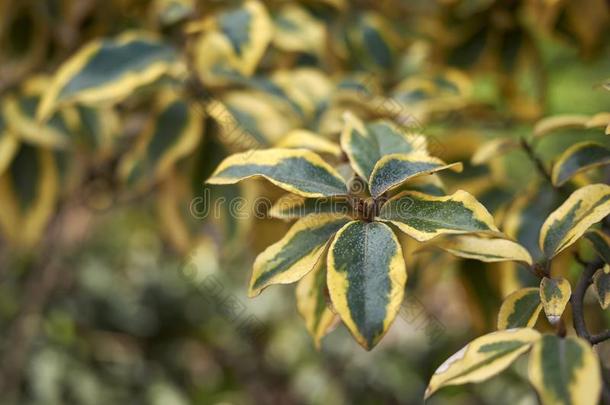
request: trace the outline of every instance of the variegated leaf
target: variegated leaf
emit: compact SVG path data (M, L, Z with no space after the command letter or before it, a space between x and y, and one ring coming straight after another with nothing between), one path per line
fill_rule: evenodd
M275 146L279 148L298 148L307 149L321 154L325 153L336 157L340 157L342 152L340 146L326 139L321 136L309 131L301 129L295 129L286 134Z
M542 303L545 314L551 324L556 324L560 319L571 296L571 284L564 278L560 278L556 279L552 278L544 277L540 284L540 299Z
M290 219L303 217L310 214L317 213L335 213L345 215L349 215L353 213L352 207L348 200L340 197L334 198L307 198L292 194L287 194L276 201L269 211L269 215L274 218L285 219Z
M581 188L572 193L564 203L547 217L540 231L539 245L546 257L550 259L571 245L585 233L590 226L598 222L610 214L610 186L603 184L593 184Z
M527 328L512 329L494 332L480 337L474 340L450 357L436 370L429 383L425 393L425 399L429 397L442 387L453 385L460 385L473 382L481 382L499 373L508 367L521 355L528 351L534 343L540 339L540 335L537 331Z
M610 263L610 236L600 230L590 230L585 233L585 237L592 243L593 247L596 252L607 264Z
M438 175L434 174L424 176L416 177L394 190L392 194L397 195L405 191L415 191L434 196L444 196L447 194L445 186L443 182Z
M0 228L8 240L16 244L29 247L35 244L40 238L51 216L55 210L55 206L59 193L59 172L53 154L50 150L38 148L22 143L7 170L0 177Z
M2 112L5 117L7 128L17 137L29 143L45 147L62 148L66 147L72 139L72 135L78 131L79 121L74 110L66 109L56 112L46 122L42 123L36 120L36 112L41 100L41 94L49 85L49 80L44 76L34 76L22 85L19 94L8 95L4 100L2 107Z
M39 120L45 120L60 106L73 103L114 103L130 95L139 87L150 84L164 75L178 75L185 69L177 61L177 54L173 47L160 41L152 36L138 33L126 33L114 39L104 39L92 41L61 65L43 96L36 115Z
M559 186L563 185L578 173L597 167L610 164L610 149L598 143L592 142L583 142L574 145L563 152L553 167L552 174L552 180L554 185Z
M606 264L603 269L599 269L593 276L593 285L596 292L598 296L599 303L603 309L608 309L610 306L610 265Z
M495 158L519 147L519 143L515 140L510 138L498 138L484 143L475 152L471 159L471 163L474 165L479 165L484 164Z
M195 69L204 83L208 85L216 85L223 84L223 78L231 77L235 75L250 76L254 73L272 38L273 32L273 27L271 19L263 3L257 0L248 0L236 6L217 13L200 21L192 23L186 30L191 33L203 32L202 34L193 44L192 50Z
M392 68L396 56L397 48L400 43L401 38L394 30L390 22L380 14L372 12L365 12L357 15L350 19L350 23L346 30L347 44L352 58L358 64L374 71L382 71Z
M546 334L534 344L529 359L528 373L530 382L535 388L543 405L594 405L598 403L601 390L601 373L598 359L588 342L578 337L570 337L562 338L554 335Z
M9 166L13 158L17 152L19 144L18 138L7 128L6 123L2 114L0 114L0 177Z
M497 327L499 330L534 326L542 309L539 288L535 287L519 289L506 297L501 306L498 316Z
M257 151L250 151L230 156L221 163L207 182L211 184L233 184L245 179L253 177L261 177L265 178L277 186L295 194L306 197L326 197L347 195L347 187L339 173L315 153L300 149L285 149L277 148Z
M345 216L330 214L314 214L303 218L296 222L285 236L281 240L265 249L255 260L249 290L249 296L256 296L266 287L272 284L285 284L297 281L313 269L315 265L321 258L327 243L336 232L350 220Z
M589 116L585 115L579 115L575 114L573 115L561 115L548 117L544 118L537 122L534 128L534 137L541 137L546 135L555 131L574 128L584 128L586 124L589 120Z
M268 148L273 146L287 133L298 126L299 120L298 116L288 105L280 103L274 103L272 97L258 92L238 90L225 92L222 97L222 101L212 100L206 106L206 113L215 120L219 131L219 138L228 149L234 151L241 151L249 149Z
M606 135L610 134L610 112L604 112L593 115L590 119L586 124L586 128L591 128L602 127L606 129L605 132Z
M508 239L498 238L487 238L476 235L459 235L455 236L449 236L437 242L433 242L434 246L438 247L456 256L469 259L473 259L485 262L518 261L531 266L532 262L530 254L524 247L517 243Z
M274 19L274 27L273 44L279 49L291 52L301 52L319 55L323 51L326 40L326 28L323 22L314 17L304 8L295 4L288 3L280 9Z
M488 233L499 233L491 215L473 196L461 189L452 195L440 197L432 196L417 192L404 192L390 199L381 209L377 219L386 222L392 223L405 233L419 241L426 241L442 234L458 234L487 232Z
M438 158L431 157L424 152L419 151L407 154L392 154L384 156L376 163L370 176L369 183L370 192L373 197L377 197L386 192L394 189L410 179L420 176L448 169L459 173L463 168L462 163L453 163L448 165Z
M179 160L192 153L198 145L203 135L203 123L202 118L198 112L186 102L182 100L178 94L172 91L161 92L155 111L150 117L133 150L125 156L119 167L119 174L124 181L134 183L137 179L144 178L148 181L160 180L168 176L169 172Z
M427 147L427 140L423 135L407 134L390 121L375 121L366 125L351 113L346 113L344 117L345 123L341 135L341 146L347 155L354 170L365 180L369 179L377 162L385 155L397 153L425 152Z
M328 253L328 287L333 306L358 343L366 349L371 350L380 340L387 331L394 320L402 303L407 275L401 247L394 233L387 225L377 222L352 221L343 227L334 238Z
M337 315L329 308L330 304L327 289L327 269L326 258L322 256L316 265L315 269L310 272L299 281L296 288L296 302L299 313L304 318L307 329L314 341L315 346L319 349L321 344L321 340L329 331L337 319Z
M530 253L534 261L540 261L544 256L539 246L538 241L541 227L546 217L555 209L559 206L561 202L556 194L552 191L552 187L546 183L534 184L532 188L524 193L518 195L514 201L509 207L504 217L503 229L507 235L515 240L525 247ZM536 286L539 284L539 280L532 278ZM524 272L519 272L525 276L530 273Z

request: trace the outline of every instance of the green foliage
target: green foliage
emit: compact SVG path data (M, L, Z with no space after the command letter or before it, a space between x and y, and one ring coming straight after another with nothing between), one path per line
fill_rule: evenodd
M6 1L0 7L0 191L0 260L22 301L0 300L0 321L12 327L5 349L26 334L31 311L47 338L60 341L62 350L43 350L28 358L35 335L24 340L25 353L3 349L7 367L0 367L0 385L9 399L27 397L42 403L61 403L61 395L43 389L44 362L86 369L92 339L81 345L75 335L116 329L129 343L103 335L101 342L146 352L166 332L152 333L146 317L160 317L172 345L186 340L229 380L242 353L225 362L214 324L188 314L210 305L196 296L197 279L157 274L156 284L143 288L128 274L124 285L106 264L98 282L78 281L73 296L61 296L58 268L80 267L79 242L96 256L99 250L80 241L124 206L139 209L155 224L154 240L164 244L163 255L187 262L203 250L203 262L227 264L235 256L253 270L246 292L255 302L286 290L276 285L295 284L296 307L317 349L324 351L336 326L342 324L358 344L375 356L396 342L410 350L411 345L388 332L401 329L405 302L421 299L460 335L454 339L475 338L436 369L417 370L418 385L382 401L407 402L447 395L441 388L488 380L527 356L527 377L542 403L596 404L610 385L601 378L607 361L592 348L609 337L609 332L591 333L588 324L607 329L609 319L583 297L591 286L603 310L609 306L610 112L599 111L608 98L608 4L604 0L566 1L419 1L349 2L341 0L289 1L100 0ZM159 367L152 387L130 399L127 381L116 396L94 389L96 401L180 403L241 402L242 397L208 395L211 387L177 388L181 375L198 374L140 353L142 368ZM149 295L161 300L154 315L124 316L117 310ZM367 385L349 384L343 402L380 400L366 396ZM79 310L43 307L55 293L69 306L93 311L81 326ZM89 403L68 372L59 376L78 403ZM247 339L247 356L256 359L259 337ZM255 362L247 367L261 368L275 384L277 370ZM293 300L280 295L274 306L288 308ZM110 385L121 378L96 378L94 385ZM21 384L29 360L36 371ZM179 292L166 298L166 281ZM346 344L347 336L338 334L339 347ZM131 233L129 226L118 226L119 232ZM43 294L36 289L39 271Z

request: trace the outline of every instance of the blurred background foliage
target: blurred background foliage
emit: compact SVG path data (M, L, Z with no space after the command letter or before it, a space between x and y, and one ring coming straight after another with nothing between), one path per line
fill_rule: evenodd
M299 127L326 141L337 141L343 112L349 108L363 118L388 117L429 136L432 153L448 161L464 160L467 169L460 175L443 175L448 189L463 188L475 194L498 219L532 179L534 167L517 152L483 167L467 164L479 144L492 138L529 136L537 119L554 114L594 114L609 109L609 96L602 88L610 76L609 6L605 0L378 0L226 1L180 0L2 0L0 4L0 392L1 403L46 404L189 404L310 403L317 404L420 403L428 380L437 365L471 339L493 329L502 297L533 280L513 265L489 265L451 258L437 252L407 257L409 299L387 337L371 354L361 350L340 325L316 351L295 308L293 286L275 286L254 300L246 299L246 288L254 255L283 235L288 225L280 221L253 218L255 196L280 197L278 190L257 182L221 189L202 186L215 165L230 152L273 145L304 146L285 136ZM485 384L445 389L429 403L534 404L537 398L523 378L523 363ZM561 137L543 138L536 149L547 161L583 137L608 143L599 129L567 128ZM542 188L531 209L532 228L552 210ZM243 197L241 208L226 204L205 215L214 199ZM601 325L610 323L610 315L597 310L588 322ZM535 246L537 233L519 239L527 247ZM600 346L602 360L610 358L608 343ZM69 60L87 68L66 69ZM82 82L66 85L62 75ZM406 252L414 250L405 237Z

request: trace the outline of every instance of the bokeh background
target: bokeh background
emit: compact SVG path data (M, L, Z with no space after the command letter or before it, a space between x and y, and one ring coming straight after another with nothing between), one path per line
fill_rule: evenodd
M241 87L265 92L263 80L278 69L317 68L332 85L331 93L359 87L349 106L336 102L322 117L298 124L281 122L282 112L250 120L235 118L229 130L205 112L204 102L189 93L202 122L202 135L192 153L184 157L168 175L143 186L138 180L151 176L144 168L136 182L117 177L123 156L128 155L154 113L155 100L165 88L190 82L187 76L155 84L112 105L90 110L93 124L84 125L83 112L72 126L69 119L55 127L60 136L80 140L77 147L60 147L30 135L24 123L33 123L37 100L63 61L93 39L114 37L128 30L152 31L180 53L187 48L182 33L186 23L215 15L241 2L181 0L4 0L0 1L0 158L3 195L15 194L22 212L14 215L3 198L0 245L0 403L39 404L420 404L429 378L439 364L473 338L494 329L501 298L518 283L528 285L527 274L433 253L422 263L407 257L409 277L406 302L390 332L373 352L364 352L340 324L316 350L296 309L293 286L272 286L254 300L245 295L255 254L281 237L289 225L279 220L255 218L255 196L263 196L272 201L282 194L276 189L256 181L222 190L202 186L215 164L237 147L226 139L235 130L272 137L290 127L303 126L336 140L339 115L346 108L366 110L372 101L358 97L359 91L377 93L397 102L419 131L431 137L435 153L446 160L467 161L480 142L498 136L529 136L537 119L554 114L593 114L610 109L610 96L601 88L610 75L610 4L603 0L545 0L517 1L495 0L263 1L277 31L252 77L262 79L257 88L249 81ZM476 194L495 215L535 173L532 165L517 152L493 167L467 167L462 176L444 178L452 189L458 186ZM521 362L485 384L443 389L429 404L535 404L538 400L524 377L526 363ZM546 160L584 136L607 143L601 130L568 130L539 144L538 151ZM227 93L232 85L211 86L202 79L207 96L230 107L238 95ZM281 31L296 8L299 21L314 32L296 30L295 39ZM59 172L59 189L49 200L44 198L45 173ZM243 204L205 213L215 199L243 197ZM359 42L360 34L378 31L386 44ZM171 138L182 124L169 118L161 135ZM40 226L27 225L28 207L39 208ZM589 322L607 326L610 316L597 310ZM194 50L200 58L214 57L212 48L201 47ZM602 358L610 358L608 343L600 346ZM23 102L16 113L10 107L14 101ZM3 145L9 135L16 147ZM44 137L46 128L33 131ZM387 45L389 55L378 54Z

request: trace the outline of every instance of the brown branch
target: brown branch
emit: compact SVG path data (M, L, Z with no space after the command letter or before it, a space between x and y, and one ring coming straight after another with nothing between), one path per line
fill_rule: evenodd
M602 342L606 340L610 339L610 329L607 330L598 334L592 335L590 336L589 341L594 345Z
M594 260L596 261L586 263L578 281L577 285L570 299L573 311L573 322L577 335L588 340L593 344L598 343L605 339L592 341L592 337L586 326L584 315L584 297L587 290L593 281L592 277L597 270L603 266L601 259ZM606 335L610 336L610 330L594 337L599 339Z
M538 171L551 185L553 184L551 177L544 165L541 159L536 154L532 147L526 139L523 136L520 141L521 145L523 149Z

